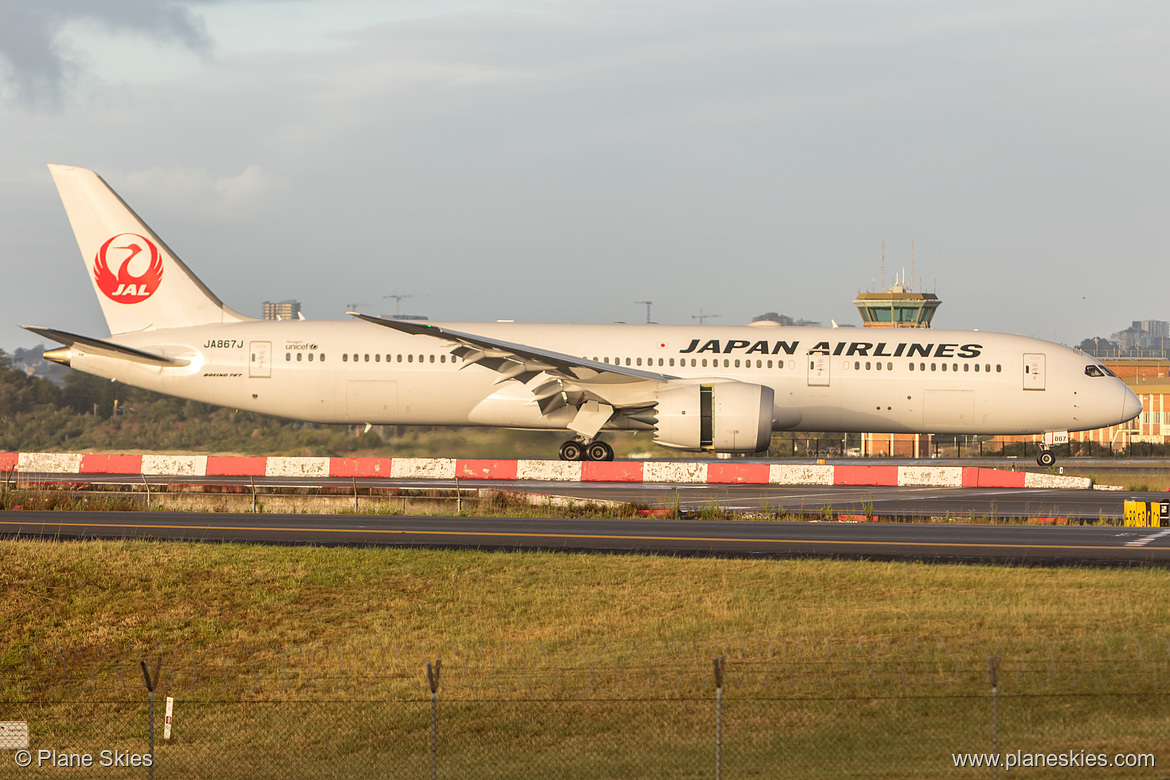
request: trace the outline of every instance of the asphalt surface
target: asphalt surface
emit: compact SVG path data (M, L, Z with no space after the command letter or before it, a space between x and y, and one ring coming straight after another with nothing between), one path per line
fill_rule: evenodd
M562 482L471 480L398 480L382 478L327 478L317 479L265 477L147 477L149 484L223 485L280 488L353 488L469 489L484 488L586 499L628 502L658 509L678 508L691 513L714 507L737 512L819 514L873 514L881 518L931 518L980 520L998 518L1062 517L1077 521L1122 517L1125 499L1170 500L1170 494L1115 491L1058 489L811 486ZM54 475L56 481L79 479L89 482L142 487L142 479L120 475L87 475L78 478Z
M149 482L281 487L486 488L634 503L657 509L677 507L697 515L709 507L743 513L754 520L719 521L647 519L625 520L536 519L346 515L108 512L0 512L0 537L177 539L216 542L424 547L766 557L806 556L1012 563L1167 564L1170 560L1170 529L1081 526L1080 522L1121 517L1125 499L1170 500L1170 494L1115 491L987 488L931 488L532 482L469 480L320 479L204 477L154 477ZM1092 469L1107 483L1110 470L1155 471L1170 468L1170 460L1130 461L1076 459L1078 470ZM841 518L870 516L888 520L933 518L935 523L805 522L767 521L787 514ZM981 521L1020 518L1053 518L1053 525L991 525ZM86 482L139 483L141 478L111 475L85 475ZM934 465L972 465L972 461L936 461ZM852 461L869 465L907 463L903 461ZM1006 465L980 459L976 465ZM77 479L55 475L54 480Z
M1060 564L1170 564L1170 529L1148 528L942 524L835 523L754 521L595 520L432 517L352 515L237 515L218 513L82 512L0 511L0 536L49 539L136 538L214 542L252 542L286 544L349 545L506 550L539 550L748 557L785 557L804 556L891 560Z

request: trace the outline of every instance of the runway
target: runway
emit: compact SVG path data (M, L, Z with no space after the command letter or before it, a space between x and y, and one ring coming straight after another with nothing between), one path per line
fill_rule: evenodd
M911 487L813 486L592 482L427 479L254 477L167 477L144 478L153 485L261 487L314 490L324 488L335 490L405 488L420 490L491 489L594 500L627 502L657 509L678 508L692 514L715 508L737 512L772 514L873 514L880 518L932 518L978 520L1041 517L1083 521L1122 517L1124 499L1170 500L1170 494L1071 489ZM123 475L94 475L79 477L86 482L142 489L144 481Z
M43 512L11 511L0 513L0 535L10 538L69 539L116 539L135 538L219 542L378 546L496 550L531 550L737 557L814 557L945 562L1110 565L1152 564L1162 566L1170 563L1170 529L1112 527L744 521L592 520L383 516L367 515L234 515L214 513L108 512Z

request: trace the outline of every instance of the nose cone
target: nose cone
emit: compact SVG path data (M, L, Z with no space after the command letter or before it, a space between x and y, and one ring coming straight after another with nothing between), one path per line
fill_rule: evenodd
M1122 405L1121 422L1126 422L1136 417L1144 410L1141 402L1134 392L1127 387L1123 387L1124 399Z

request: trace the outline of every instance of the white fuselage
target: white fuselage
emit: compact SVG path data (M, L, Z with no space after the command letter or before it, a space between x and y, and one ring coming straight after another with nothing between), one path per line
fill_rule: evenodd
M1094 429L1120 423L1141 411L1135 396L1113 375L1085 370L1100 363L1080 352L1043 340L989 332L904 329L854 329L492 323L449 323L452 329L685 379L731 379L772 388L775 397L774 430L1018 434ZM571 412L542 414L527 387L484 366L467 364L451 354L452 343L423 335L410 335L360 321L253 321L128 333L110 338L119 344L191 362L182 367L160 367L87 352L75 344L69 358L74 368L159 392L213 404L319 423L461 425L565 429ZM606 429L626 427L616 416ZM647 399L630 397L631 407Z

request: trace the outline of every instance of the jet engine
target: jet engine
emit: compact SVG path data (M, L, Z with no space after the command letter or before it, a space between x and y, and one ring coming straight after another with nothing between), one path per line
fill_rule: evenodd
M774 393L770 387L730 380L712 379L683 384L672 382L659 392L655 413L657 431L656 444L677 449L753 453L768 449L772 430Z

